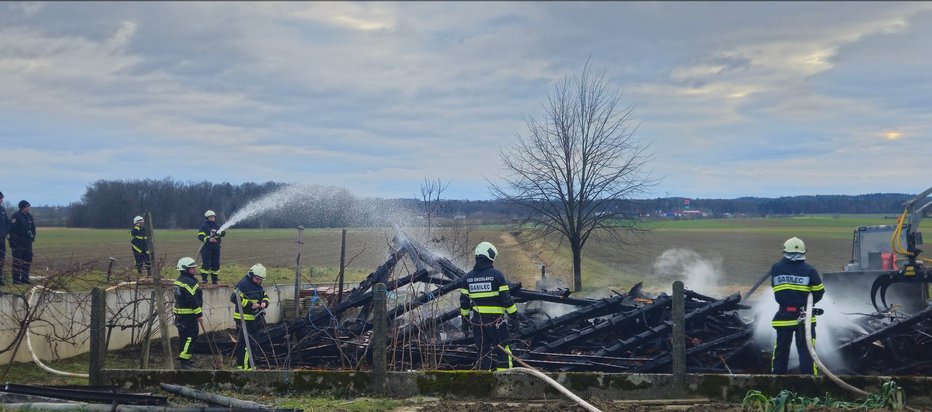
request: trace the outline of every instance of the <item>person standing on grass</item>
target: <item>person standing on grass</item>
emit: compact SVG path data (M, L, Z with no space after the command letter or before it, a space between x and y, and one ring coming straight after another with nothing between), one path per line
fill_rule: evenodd
M4 266L7 248L6 247L6 239L10 229L10 220L7 214L5 207L2 206L4 198L3 192L0 192L0 285L5 284L4 270Z
M255 342L258 335L260 324L259 319L270 303L270 299L261 284L267 275L267 270L263 265L257 263L251 267L248 273L237 284L229 300L234 304L233 318L237 328L237 341L234 351L234 360L238 369L247 370L252 370L251 353L247 350L246 341ZM241 325L245 323L245 336Z
M30 284L30 271L33 258L33 246L36 236L36 228L33 216L30 212L32 207L28 201L23 200L18 203L19 210L12 215L10 219L11 226L9 236L13 259L12 272L13 284Z
M199 321L203 314L203 301L202 292L195 276L197 265L194 259L189 257L183 257L178 262L176 268L179 272L179 276L173 283L175 302L173 310L176 326L178 330L179 342L180 347L178 356L180 369L189 369L193 368L192 356L190 352L191 345L197 340L199 333Z
M134 219L134 225L131 231L131 243L137 272L141 276L143 266L145 266L148 273L150 267L150 253L148 249L148 237L144 226L145 222L143 216L136 216Z
M219 231L220 226L216 221L216 213L210 209L205 212L205 220L201 225L198 232L197 237L203 244L201 249L202 265L200 272L202 283L206 284L209 275L213 284L218 284L218 277L220 266L220 256L221 240L225 235L225 231Z
M806 247L801 239L794 237L787 240L784 244L782 259L773 265L770 272L775 299L780 306L771 323L777 334L772 357L772 374L786 374L789 356L795 333L795 344L799 359L799 374L817 375L818 371L808 350L805 334L806 325L812 329L813 346L815 342L815 317L805 319L806 306L809 294L813 295L813 304L820 301L824 293L824 286L817 270L806 263Z

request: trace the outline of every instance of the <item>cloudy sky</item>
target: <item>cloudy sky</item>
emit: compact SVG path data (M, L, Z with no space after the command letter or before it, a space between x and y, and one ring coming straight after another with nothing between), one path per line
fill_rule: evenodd
M618 86L640 125L636 137L653 145L652 175L663 180L647 196L713 197L774 196L806 194L917 193L928 187L932 144L932 3L791 3L647 3L503 3L335 3L167 3L0 3L0 188L13 203L25 197L35 204L66 204L79 199L89 183L99 179L173 178L180 181L248 182L276 181L343 186L360 196L414 197L424 177L451 181L446 198L489 199L486 182L502 172L499 151L525 130L524 116L538 114L555 80L579 71L587 58Z

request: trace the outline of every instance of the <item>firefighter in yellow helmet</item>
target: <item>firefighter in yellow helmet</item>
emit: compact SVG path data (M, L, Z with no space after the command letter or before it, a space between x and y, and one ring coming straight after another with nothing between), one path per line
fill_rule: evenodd
M179 259L176 268L179 272L179 276L173 283L175 302L173 310L175 317L175 324L178 330L180 348L178 357L179 359L180 369L191 369L193 365L190 350L192 345L197 339L199 332L198 320L203 316L202 311L203 299L202 294L195 276L197 265L194 259L189 257Z
M267 275L267 269L261 264L255 264L237 284L230 299L234 305L233 318L237 328L237 342L234 352L236 367L245 370L251 370L253 361L251 351L247 349L246 340L249 339L250 348L255 348L263 313L270 303L270 299L261 284ZM245 322L245 337L241 324Z
M197 237L203 244L201 248L202 265L200 272L202 283L206 283L209 275L213 284L218 284L218 277L220 266L220 253L222 238L226 235L225 231L219 230L221 226L217 222L216 213L212 210L207 210L204 215L205 219L199 228Z
M810 320L803 319L809 294L813 294L813 303L820 301L824 293L824 286L817 270L806 262L806 246L800 238L792 237L784 243L782 259L773 265L770 271L774 295L779 307L771 322L777 334L772 357L772 374L786 374L788 360L795 333L795 343L800 362L799 370L801 374L817 374L817 369L806 345L804 328L808 325L812 328L812 337L815 341L815 316Z
M512 358L508 355L495 347L500 344L504 345L509 336L508 330L509 322L514 329L518 327L518 317L517 308L511 296L509 286L503 274L492 265L498 253L494 245L488 242L480 242L475 249L475 267L464 277L460 292L460 311L462 318L464 334L472 333L477 347L479 368L483 370L502 370L512 367ZM506 321L505 314L508 314L511 319Z
M135 262L137 273L141 275L143 267L144 265L147 271L147 273L151 266L150 253L148 249L147 233L145 229L145 222L143 216L136 216L133 221L134 225L131 230L131 244Z

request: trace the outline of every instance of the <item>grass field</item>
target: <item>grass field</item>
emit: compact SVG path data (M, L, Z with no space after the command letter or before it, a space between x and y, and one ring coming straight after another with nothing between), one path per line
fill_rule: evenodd
M663 287L699 266L717 272L726 287L748 285L763 273L779 258L781 244L787 237L798 236L805 240L810 251L808 260L821 271L837 271L850 259L852 231L859 225L895 223L893 219L877 215L817 215L813 216L757 219L720 219L651 221L645 224L646 232L622 235L624 241L591 239L584 250L583 271L584 287L589 294L604 292L609 288L626 289L638 281L644 281L648 286ZM55 273L79 264L102 277L110 257L115 257L114 278L118 279L132 272L132 262L129 241L129 230L39 228L34 274L40 275L46 270ZM252 264L259 262L272 269L271 281L275 283L292 283L297 249L295 229L238 229L233 227L223 241L221 279L225 284L237 281ZM540 265L546 265L549 273L570 283L572 271L570 250L557 239L530 241L522 233L514 233L502 226L483 226L470 229L468 244L474 244L482 240L491 241L500 248L500 257L495 264L510 278L531 286L539 279ZM305 280L314 283L334 282L339 268L340 229L308 229L303 232L302 265ZM352 228L347 230L347 281L360 281L387 258L392 230L379 228ZM163 263L163 274L174 277L174 263L182 256L195 256L200 245L193 230L158 230L154 237L158 259ZM671 250L688 250L696 253L662 267L658 265L660 258L671 255ZM410 264L402 264L398 270L413 270Z

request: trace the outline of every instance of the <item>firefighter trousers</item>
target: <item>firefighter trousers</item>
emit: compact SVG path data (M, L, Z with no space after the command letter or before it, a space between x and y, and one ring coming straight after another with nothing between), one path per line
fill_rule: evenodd
M250 351L246 349L245 340L241 327L240 320L235 320L237 328L237 341L234 350L235 369L252 370L250 360L251 352L255 353L258 348L258 340L262 319L245 320L246 330L248 335L250 347ZM256 359L252 357L253 361Z
M772 374L785 374L787 371L791 345L794 341L794 333L795 335L795 344L799 359L799 373L807 375L817 375L818 371L808 350L805 339L805 322L800 321L799 325L783 327L775 327L777 334L772 357ZM813 346L816 338L815 323L811 323Z
M509 337L508 326L504 321L502 315L494 316L473 314L471 318L473 336L478 352L478 365L481 370L500 370L512 367L512 359L508 354L497 348L497 344L507 348L506 342Z
M209 275L213 284L218 284L218 275L220 267L220 245L208 243L201 248L202 265L200 270L200 274L202 278L202 282L206 284Z
M179 341L179 350L178 359L182 365L190 365L192 361L192 357L191 350L199 335L199 326L196 314L185 314L183 315L176 315L175 324L178 331Z

